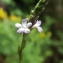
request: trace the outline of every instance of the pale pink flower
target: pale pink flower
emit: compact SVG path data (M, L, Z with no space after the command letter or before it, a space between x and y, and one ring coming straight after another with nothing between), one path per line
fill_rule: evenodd
M42 32L44 30L39 26L41 25L41 21L36 20L38 21L31 27L33 28L37 28L39 32Z
M29 32L30 34L30 29L28 28L32 26L32 23L31 22L27 23L28 19L27 17L26 19L24 19L22 20L22 24L18 23L15 24L15 26L19 29L17 31L19 34L24 33L28 34Z

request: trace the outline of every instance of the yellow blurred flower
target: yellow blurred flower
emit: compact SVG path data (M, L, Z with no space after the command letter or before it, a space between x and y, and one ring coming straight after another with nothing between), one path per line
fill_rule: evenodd
M50 36L52 36L52 32L48 31L50 32L45 33L45 32L40 33L40 36L39 34L40 38L52 37Z
M47 36L51 36L50 37L52 36L52 32L48 31L50 32L47 32Z
M12 13L10 16L10 20L17 22L20 22L22 18L14 15Z
M40 38L45 38L46 37L46 33L45 32L41 32L43 33L40 33Z
M4 9L0 7L0 18L2 19L6 19L7 18L7 14L6 11L2 10Z

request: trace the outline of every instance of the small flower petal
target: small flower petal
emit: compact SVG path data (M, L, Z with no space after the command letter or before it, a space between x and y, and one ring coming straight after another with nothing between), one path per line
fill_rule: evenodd
M22 25L26 25L28 20L27 18L22 20Z
M44 30L40 27L37 27L38 31L41 32Z
M23 31L27 34L30 33L30 29L25 29L25 31Z
M18 34L19 32L19 34L24 32L24 29L23 28L19 28L17 31Z
M15 26L15 27L20 28L22 25L20 23L16 23Z
M41 21L38 21L37 19L36 25L40 26L41 25Z
M32 25L32 23L30 21L27 25L27 27L33 26Z
M27 26L27 24L28 18L24 19L22 21L22 25L25 29Z
M41 21L36 20L38 21L35 23L35 26L34 24L32 28L39 27L41 25Z

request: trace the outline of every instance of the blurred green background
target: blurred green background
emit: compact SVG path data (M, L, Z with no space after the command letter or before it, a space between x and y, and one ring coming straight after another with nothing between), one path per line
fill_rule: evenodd
M42 27L44 31L41 33L37 32L37 30L36 29L31 31L31 32L26 38L27 42L26 40L26 45L23 51L23 63L63 63L63 0L49 0L49 2L44 11L40 16L39 20L42 20ZM4 54L6 57L6 63L18 63L18 46L19 46L22 39L22 35L17 34L16 30L18 30L15 27L15 23L20 22L22 22L20 21L24 18L28 18L27 17L29 18L30 14L30 12L33 8L34 9L35 6L39 0L0 0L0 59L1 57L2 59L1 54L3 55ZM3 60L1 61L4 61L4 56L3 56Z

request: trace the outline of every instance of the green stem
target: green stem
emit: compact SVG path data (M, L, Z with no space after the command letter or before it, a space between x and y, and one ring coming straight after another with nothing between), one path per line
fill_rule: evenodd
M18 50L19 58L19 63L23 62L22 61L23 56L22 53L23 48L24 50L26 40L25 39L25 34L23 34L23 39L22 40L21 47L20 45Z
M32 23L39 18L39 15L42 14L40 13L44 11L46 4L47 6L48 0L39 0L39 1L35 7L34 10L31 11L30 17L29 21L32 21ZM26 35L24 33L23 36L21 47L20 45L18 53L19 53L19 63L21 63L23 57L22 56L22 50L24 49L26 41L25 39Z
M42 14L40 13L44 11L45 7L48 3L49 0L39 0L39 1L35 7L34 10L31 11L30 17L29 21L32 21L33 24L33 21L37 20L39 17L40 14Z

